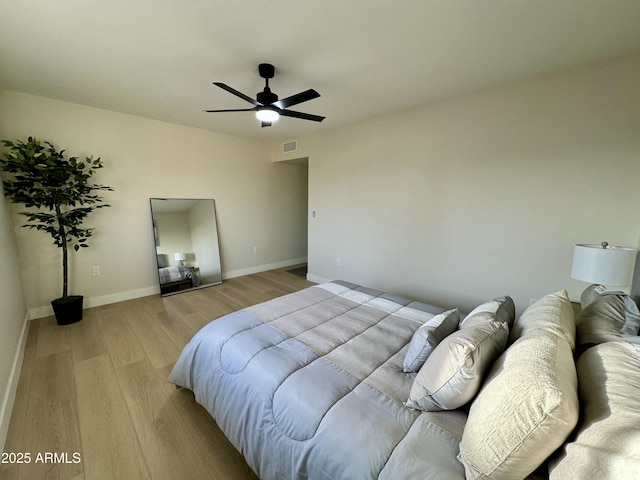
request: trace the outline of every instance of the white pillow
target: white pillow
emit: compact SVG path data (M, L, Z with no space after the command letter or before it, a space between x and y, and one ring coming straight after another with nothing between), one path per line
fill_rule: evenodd
M573 308L565 290L561 290L545 296L526 309L520 317L514 323L510 333L510 343L514 343L519 338L536 331L544 331L558 335L566 339L572 350L575 350L576 329Z
M582 309L575 319L576 325L576 349L579 354L592 346L609 341L620 340L622 337L621 331L624 327L625 322L624 305L623 300L617 295L602 295Z
M640 394L640 352L636 346L622 341L612 341L595 346L584 353L576 363L581 405L580 423L576 431L574 440L565 444L561 455L554 456L550 463L550 480L562 480L570 478L607 479L640 479L640 417L637 413Z
M508 296L503 296L486 302L478 306L468 314L465 318L460 321L460 328L476 325L479 323L496 320L507 323L510 329L514 321L515 315L515 306L513 300Z
M414 379L408 401L404 404L409 408L427 411L449 410L457 408L469 402L475 395L481 386L484 377L497 357L502 353L507 343L509 332L507 322L493 321L481 323L472 327L462 328L445 338L431 353Z
M589 305L598 299L600 295L606 292L606 289L602 285L592 284L583 291L580 298L581 300L581 309L585 309Z
M431 318L415 331L412 337L403 362L403 371L409 373L415 373L421 368L427 358L438 344L446 337L452 333L458 328L459 318L459 313L458 309L452 309L437 315Z
M598 293L597 298L592 299L586 307L582 305L583 309L579 314L581 324L576 334L582 334L585 328L589 329L592 323L597 323L616 333L628 335L638 335L640 328L640 312L637 305L631 297L623 292L605 291ZM586 319L589 323L584 325ZM575 323L578 324L578 318ZM607 341L606 338L601 341ZM589 291L588 287L585 292Z
M563 336L547 330L536 330L519 339L505 351L495 363L482 388L471 405L460 445L459 459L465 467L465 472L467 480L513 480L525 478L532 472L565 441L577 423L579 411L576 370L570 345Z

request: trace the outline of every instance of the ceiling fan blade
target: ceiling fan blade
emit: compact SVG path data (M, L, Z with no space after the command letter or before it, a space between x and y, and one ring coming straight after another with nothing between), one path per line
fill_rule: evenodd
M261 122L261 126L262 128L267 127L273 126L271 122Z
M308 120L319 122L323 121L326 117L321 116L304 113L295 111L287 110L280 111L280 115Z
M215 85L240 98L256 106L261 106L261 104L254 99L242 93L223 83L219 82L214 82L214 86Z
M204 112L208 113L227 112L238 112L251 111L255 111L258 109L256 108L250 108L246 109L229 109L209 110L204 110Z
M313 89L308 90L304 91L273 103L277 107L282 109L304 102L320 97L319 93Z

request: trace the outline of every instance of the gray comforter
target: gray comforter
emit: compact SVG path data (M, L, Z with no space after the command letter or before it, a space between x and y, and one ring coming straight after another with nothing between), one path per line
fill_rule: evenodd
M464 479L464 469L456 457L466 417L466 412L417 412L404 407L415 374L404 374L401 367L405 351L413 333L420 325L443 309L392 296L344 282L334 282L315 286L226 316L210 323L197 333L183 351L169 378L170 382L193 390L196 400L207 409L233 444L245 457L251 468L263 479Z
M200 283L200 277L189 268L185 266L173 266L171 267L163 267L158 269L160 284L164 285L188 279L191 281L191 287L197 287Z

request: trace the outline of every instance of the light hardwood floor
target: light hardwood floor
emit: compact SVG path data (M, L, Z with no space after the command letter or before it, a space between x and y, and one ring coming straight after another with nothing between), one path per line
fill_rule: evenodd
M257 478L205 410L196 403L190 390L176 388L167 382L167 377L181 350L198 329L210 321L232 311L304 288L313 284L282 269L228 280L221 285L163 298L152 296L85 310L83 320L75 325L58 326L53 317L31 321L23 366L4 452L30 453L30 464L4 464L0 466L0 480L18 479L99 480L253 479ZM67 463L42 462L46 453L67 454Z

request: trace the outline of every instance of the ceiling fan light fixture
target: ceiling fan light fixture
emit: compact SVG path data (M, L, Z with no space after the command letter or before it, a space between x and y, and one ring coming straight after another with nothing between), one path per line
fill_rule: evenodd
M262 122L272 123L278 120L280 115L276 110L269 108L264 108L256 111L256 118Z

